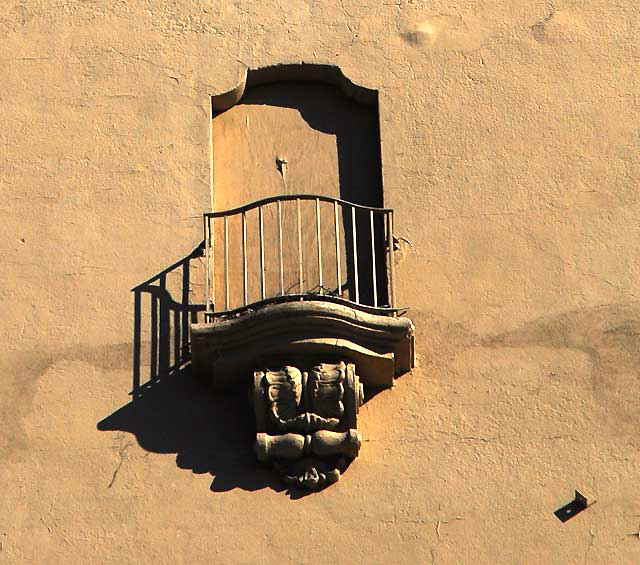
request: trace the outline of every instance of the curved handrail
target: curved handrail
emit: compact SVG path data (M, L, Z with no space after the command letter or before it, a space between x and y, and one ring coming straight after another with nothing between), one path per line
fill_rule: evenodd
M387 213L393 212L388 208L372 207L358 204L340 199L322 195L300 194L294 194L290 195L281 195L269 197L251 202L242 206L224 211L214 212L205 212L204 217L216 218L229 216L257 208L270 203L295 200L317 200L325 202L336 203L342 206L347 206L368 211Z
M378 298L387 295L383 299L389 308L386 312L394 312L393 270L393 209L367 206L324 195L304 194L281 194L257 200L236 208L203 213L205 244L207 315L211 314L216 307L213 253L216 246L214 239L216 223L222 230L222 259L224 310L218 310L219 315L231 312L230 304L229 265L229 217L241 216L242 221L240 229L241 245L243 306L238 311L251 304L265 303L278 297L286 295L284 281L282 202L294 202L297 206L296 223L297 233L297 268L299 293L288 295L304 299L314 294L313 289L305 289L303 257L307 255L303 245L301 211L300 201L315 202L315 232L319 296L326 296L323 277L323 269L321 203L331 204L333 208L333 241L327 241L331 246L335 246L335 278L342 294L343 280L342 248L346 254L348 278L350 279L349 302L361 306L371 306L360 301L361 279L369 280L371 284L371 305L378 313L382 307ZM264 211L271 204L277 204L277 216L274 220L278 235L273 244L278 250L276 271L279 275L279 293L267 297L267 269L265 259ZM247 212L256 209L257 213L258 240L260 293L258 302L252 301L249 295L248 217ZM364 257L365 269L361 271L358 264L359 256ZM383 287L379 288L378 278L384 275ZM339 219L339 208L342 208L342 228ZM214 220L222 220L222 226Z

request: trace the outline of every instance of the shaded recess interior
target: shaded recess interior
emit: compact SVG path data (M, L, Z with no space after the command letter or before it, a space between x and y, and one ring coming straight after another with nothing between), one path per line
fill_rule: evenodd
M380 207L384 206L381 165L378 96L377 91L358 86L350 82L337 67L299 64L277 66L248 71L234 90L212 98L213 192L212 204L214 212L237 207L256 200L280 194L316 194L340 199L365 206ZM360 286L360 303L373 304L371 285L372 258L370 222L365 212L356 215L358 279L370 282ZM353 246L351 216L342 209L342 228L346 250L344 258L351 299L353 294L354 265L351 256ZM314 210L303 207L303 246L313 250ZM384 227L382 217L374 219L375 247L377 256L384 256ZM250 237L257 231L255 218L248 217L249 245L249 263L257 263L257 242ZM388 303L384 263L375 267L381 303ZM310 252L305 259L304 269L310 280L317 280L317 266ZM258 281L253 277L249 282L249 303L257 299ZM284 232L294 233L293 215L284 211ZM231 240L239 241L239 225L230 225ZM231 306L240 306L240 296L233 296ZM242 282L232 276L232 287L239 287ZM273 217L265 216L266 226L273 225ZM295 280L288 280L287 289L295 288ZM218 280L213 282L219 289L223 283ZM267 226L266 237L273 236Z

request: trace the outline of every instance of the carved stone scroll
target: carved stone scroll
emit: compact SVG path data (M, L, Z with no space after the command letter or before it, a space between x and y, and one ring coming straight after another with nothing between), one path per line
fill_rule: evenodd
M259 461L272 463L286 482L312 490L317 490L337 481L349 462L358 456L361 440L357 425L357 414L364 397L363 387L355 371L355 364L342 362L336 363L319 363L302 372L298 367L286 366L276 370L268 369L254 372L253 397L257 432L255 451Z

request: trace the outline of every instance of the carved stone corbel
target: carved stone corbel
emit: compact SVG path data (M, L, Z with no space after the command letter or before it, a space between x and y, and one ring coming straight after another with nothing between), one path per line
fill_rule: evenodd
M396 378L410 370L414 365L413 324L407 317L379 315L326 301L317 300L267 305L242 315L219 319L215 323L195 324L191 326L194 373L216 391L249 389L256 420L256 439L254 447L258 459L274 467L285 483L311 490L318 490L339 480L351 461L358 456L362 440L358 428L358 411L364 400L363 382L371 390L392 387Z
M362 439L357 428L357 413L364 400L363 387L355 371L355 364L342 362L336 363L319 363L302 372L298 367L284 366L277 370L268 369L254 372L252 395L257 429L255 451L259 461L271 463L280 473L286 483L313 490L317 490L337 481L350 462L358 455Z

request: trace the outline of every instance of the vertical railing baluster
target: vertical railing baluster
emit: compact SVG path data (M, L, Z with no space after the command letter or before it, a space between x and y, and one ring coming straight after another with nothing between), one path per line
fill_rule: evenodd
M278 223L278 233L279 255L279 267L280 289L280 293L282 296L285 294L284 289L284 279L283 256L283 249L282 226L282 209L281 202L279 199L277 203Z
M259 216L259 235L260 239L259 243L260 253L260 276L261 294L261 298L263 301L266 297L265 265L264 254L264 237L263 214L263 207L259 206L258 210Z
M389 265L388 271L389 275L388 285L389 289L389 305L391 308L395 307L394 271L394 247L393 224L393 211L389 211L387 214L387 241Z
M246 217L246 212L242 210L242 236L243 270L243 287L244 305L246 306L248 303L248 284L247 261L247 240Z
M353 247L353 258L354 280L355 302L359 304L359 292L358 269L357 242L356 225L356 210L354 205L351 208L352 233Z
M229 268L228 245L228 216L224 216L224 267L225 275L224 273L225 295L225 310L229 310Z
M210 253L209 261L211 277L210 282L211 304L211 311L215 312L216 308L215 287L216 283L215 274L215 219L211 216L208 220L209 224Z
M210 241L209 218L206 214L203 217L203 227L205 239L205 251L204 255L205 261L205 284L206 306L206 311L205 318L211 311L210 280Z
M303 294L303 260L302 237L301 217L300 204L300 199L296 199L297 211L297 221L298 243L299 274L299 290L300 294Z
M374 218L374 211L370 210L369 214L370 218L370 232L371 242L372 264L372 277L373 299L373 306L377 308L378 302L377 288L376 263L375 241Z
M319 282L319 291L320 295L324 295L323 274L322 254L321 233L321 228L320 205L320 199L316 197L316 221L317 243L318 266Z
M338 207L338 203L334 201L334 219L335 237L336 259L336 266L337 288L338 296L342 297L341 272L341 262L340 241L339 230Z

